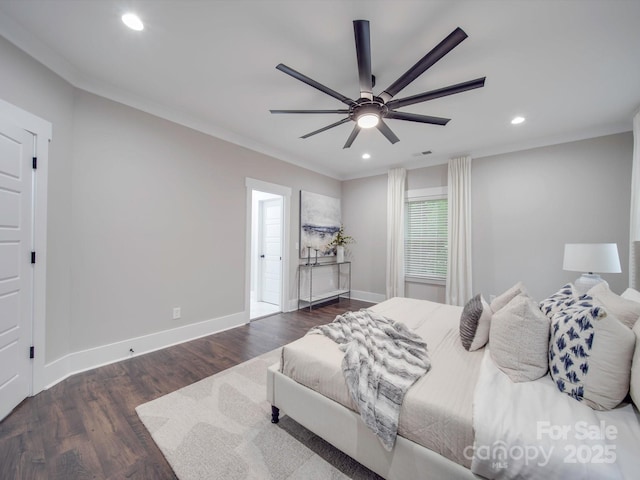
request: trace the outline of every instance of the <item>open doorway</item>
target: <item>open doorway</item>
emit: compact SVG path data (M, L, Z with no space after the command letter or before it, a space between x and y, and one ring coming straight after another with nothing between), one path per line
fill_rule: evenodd
M283 244L282 240L283 226L283 208L284 200L281 195L261 191L253 189L252 195L251 276L250 307L250 320L278 313L282 311L281 299L282 295L282 266Z
M289 264L289 248L291 188L246 177L246 227L245 300L246 322L268 315L290 311L292 302L289 298L289 278L291 274Z

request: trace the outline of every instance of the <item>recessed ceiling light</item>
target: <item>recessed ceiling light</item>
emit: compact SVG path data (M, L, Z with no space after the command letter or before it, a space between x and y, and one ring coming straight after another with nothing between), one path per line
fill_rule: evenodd
M136 14L132 13L127 13L121 17L124 24L131 29L137 31L141 31L144 29L144 25L141 20Z
M525 120L525 118L521 116L516 116L511 120L511 124L515 125L523 123Z
M366 160L371 158L371 155L367 153L365 153L361 156L363 157L361 158Z

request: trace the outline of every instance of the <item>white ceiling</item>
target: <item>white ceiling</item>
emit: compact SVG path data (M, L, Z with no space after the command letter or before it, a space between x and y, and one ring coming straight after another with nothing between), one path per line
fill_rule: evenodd
M417 167L442 163L454 155L469 154L475 157L631 130L633 115L640 105L640 1L610 0L379 1L341 0L254 1L134 0L0 0L0 33L78 87L276 157L340 179L355 178L384 172L391 166ZM344 104L274 69L280 62L349 97L357 98L359 93L352 20L370 19L373 74L377 77L376 94L387 87L459 25L470 37L395 97L399 98L484 76L488 77L484 88L401 108L405 111L453 119L444 127L388 119L387 123L401 140L393 146L375 129L362 131L350 149L342 148L354 125L350 122L304 140L298 137L341 119L340 115L271 115L268 109L344 109ZM135 11L147 25L143 32L128 31L119 18L127 10ZM526 116L527 122L516 127L509 123L514 115ZM434 153L421 157L415 155L428 149ZM362 160L363 152L370 152L372 159Z

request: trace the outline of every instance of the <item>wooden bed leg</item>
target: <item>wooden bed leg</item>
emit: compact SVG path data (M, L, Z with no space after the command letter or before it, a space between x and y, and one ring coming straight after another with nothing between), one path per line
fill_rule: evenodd
M275 424L279 422L279 408L278 408L274 406L271 407L272 411L272 415L271 422Z

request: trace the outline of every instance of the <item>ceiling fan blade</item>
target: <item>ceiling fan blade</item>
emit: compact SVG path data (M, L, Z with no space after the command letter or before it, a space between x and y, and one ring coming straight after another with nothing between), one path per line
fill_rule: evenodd
M346 109L337 109L335 110L270 110L270 113L275 114L348 114L350 110Z
M440 117L428 116L404 112L388 111L384 118L390 119L394 119L410 121L414 122L431 124L444 126L451 120L449 119Z
M482 87L484 86L486 77L482 77L477 79L445 87L435 90L400 99L388 101L387 105L389 109L394 109L443 97Z
M378 96L386 103L398 93L417 78L429 68L442 58L460 43L467 38L467 34L462 29L458 27L405 73L389 87Z
M355 139L359 133L361 129L357 123L356 124L353 129L344 146L343 145L343 149L350 148L350 147Z
M370 29L369 21L363 20L353 20L355 41L358 69L359 76L360 94L361 98L373 99L373 81L371 67Z
M353 105L357 102L327 87L297 71L283 64L278 64L275 68L291 76L296 79L313 87L324 93L333 97L348 105Z
M381 118L376 127L392 144L398 143L399 139L388 126L385 124Z
M314 135L335 127L352 120L348 117L332 124L302 136L299 138L305 139Z

